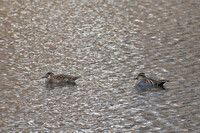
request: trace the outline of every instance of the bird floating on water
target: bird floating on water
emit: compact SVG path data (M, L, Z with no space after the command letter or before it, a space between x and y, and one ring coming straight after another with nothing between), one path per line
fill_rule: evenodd
M62 83L66 82L67 83L71 83L75 84L75 79L76 81L79 77L80 79L80 76L74 76L61 74L57 75L53 75L55 74L51 72L47 72L49 73L45 73L47 74L41 78L46 78L46 82L51 83Z
M137 77L133 79L137 80L136 81L136 87L137 87L141 90L145 90L153 88L158 88L156 87L160 88L165 89L163 85L167 82L169 82L169 80L156 80L149 78L146 77L145 73L139 73Z

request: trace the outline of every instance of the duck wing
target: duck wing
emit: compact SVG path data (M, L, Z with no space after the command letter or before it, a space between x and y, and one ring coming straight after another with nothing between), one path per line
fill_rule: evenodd
M143 81L143 84L147 84L145 85L151 87L156 86L156 80L149 78L145 78L140 81L142 81L141 84Z
M60 75L56 75L55 78L56 79L61 81L65 81L66 79L65 75L63 74L58 74Z
M67 77L68 81L74 81L78 79L79 78L81 77L79 76L74 76L68 75L64 75L66 79Z

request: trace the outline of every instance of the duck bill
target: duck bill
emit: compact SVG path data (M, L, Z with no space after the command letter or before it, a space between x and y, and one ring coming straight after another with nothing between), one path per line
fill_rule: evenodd
M137 78L132 78L135 80L139 79L136 77Z
M41 77L44 78L48 78L48 76L44 75L46 76Z

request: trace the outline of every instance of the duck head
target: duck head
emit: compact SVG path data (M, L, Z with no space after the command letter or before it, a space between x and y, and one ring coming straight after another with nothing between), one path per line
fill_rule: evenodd
M137 77L133 79L138 80L145 78L146 78L146 77L145 73L139 73Z
M53 76L54 74L51 72L47 72L49 73L45 73L47 74L41 78L48 78Z

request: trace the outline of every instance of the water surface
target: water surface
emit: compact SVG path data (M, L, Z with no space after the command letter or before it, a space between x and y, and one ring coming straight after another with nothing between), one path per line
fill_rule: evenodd
M0 71L0 132L29 132L33 131L44 132L149 132L197 132L200 128L200 111L199 107L200 103L200 77L200 47L199 43L200 39L200 11L199 1L195 0L184 0L176 1L172 0L152 1L129 0L123 1L90 1L54 0L50 1L46 0L39 1L35 0L26 1L14 0L9 1L5 0L0 2L0 33L1 68ZM163 79L167 79L172 81L164 85L168 90L140 92L136 90L135 84L133 79L139 72L145 72L147 76ZM49 71L59 74L62 73L82 76L77 81L77 85L68 85L46 86L41 77Z

